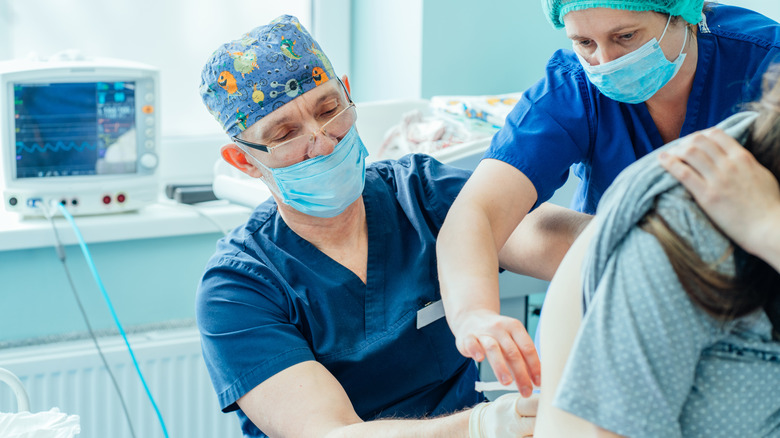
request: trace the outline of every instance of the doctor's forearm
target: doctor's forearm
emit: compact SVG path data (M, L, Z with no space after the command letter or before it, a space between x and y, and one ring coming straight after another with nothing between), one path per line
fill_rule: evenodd
M439 438L469 438L468 430L470 410L446 416L429 419L413 420L400 419L396 420L377 420L354 424L342 427L327 434L324 438L359 438L367 437L386 438L424 437Z

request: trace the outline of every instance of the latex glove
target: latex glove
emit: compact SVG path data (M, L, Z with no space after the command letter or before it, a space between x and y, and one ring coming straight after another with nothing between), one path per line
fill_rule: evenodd
M519 393L510 393L502 396L490 403L481 403L472 409L469 420L469 438L509 438L532 437L535 425L536 415L538 407L538 395L534 394L529 398L523 398Z
M498 380L505 385L515 382L521 394L527 397L531 395L533 384L539 386L541 382L541 365L533 342L522 323L516 319L485 310L476 310L465 313L457 320L452 322L453 332L456 338L456 346L461 354L480 362L487 359Z

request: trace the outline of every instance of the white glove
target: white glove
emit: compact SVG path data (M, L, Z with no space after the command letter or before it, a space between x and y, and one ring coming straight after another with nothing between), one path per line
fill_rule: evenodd
M535 394L528 398L523 398L518 392L504 395L489 403L481 403L472 409L469 420L469 437L474 438L533 437L536 413L538 408L538 395Z

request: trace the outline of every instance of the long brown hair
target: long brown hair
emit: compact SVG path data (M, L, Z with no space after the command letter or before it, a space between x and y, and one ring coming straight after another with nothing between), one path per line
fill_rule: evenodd
M737 275L729 276L716 271L714 266L703 261L689 243L679 237L656 211L652 209L640 224L641 228L655 236L663 248L683 287L692 301L709 314L721 320L729 320L746 315L760 308L764 308L773 325L772 335L775 340L780 340L780 274L762 260L749 254L734 244L724 258L733 252ZM776 178L780 180L780 64L775 64L764 74L764 93L762 99L750 106L760 114L752 125L744 145L764 167L768 168Z

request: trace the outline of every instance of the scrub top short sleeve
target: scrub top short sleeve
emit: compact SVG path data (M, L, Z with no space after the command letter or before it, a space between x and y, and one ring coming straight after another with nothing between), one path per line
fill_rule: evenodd
M261 265L243 259L247 254L233 254L213 261L201 280L200 291L220 291L220 293L200 294L198 321L203 341L202 346L205 361L213 381L223 382L218 397L223 411L231 411L237 408L235 401L263 381L280 371L298 363L315 359L310 347L295 325L290 323L289 311L291 304L283 292L282 285L277 282L275 274ZM252 339L264 339L261 353L257 351L258 345L248 341Z
M584 104L590 100L584 72L564 54L557 52L548 63L545 78L525 92L507 117L505 124L493 138L490 146L483 158L500 160L514 166L530 179L537 191L537 200L533 208L548 200L553 194L568 178L569 168L572 164L585 161L591 141L589 126L592 122Z

